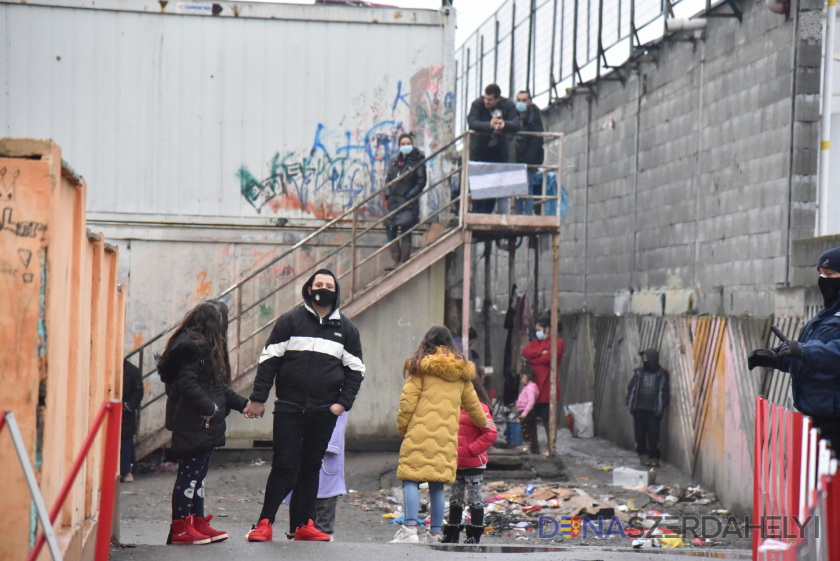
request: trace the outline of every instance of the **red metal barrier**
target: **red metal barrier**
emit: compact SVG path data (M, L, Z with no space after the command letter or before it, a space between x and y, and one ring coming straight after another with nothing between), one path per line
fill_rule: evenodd
M113 517L113 509L118 469L117 464L119 455L122 402L115 400L103 403L88 433L80 451L49 515L50 523L55 523L71 490L77 476L107 415L108 422L106 432L99 514L95 547L95 561L108 561L110 552L110 540ZM45 536L41 531L27 560L34 561L38 556L44 544Z
M802 414L769 402L761 397L756 397L756 407L754 469L754 489L752 523L762 530L752 529L752 560L765 559L787 560L805 559L819 561L840 560L840 483L835 475L838 463L832 457L826 440L821 445L816 431L810 430L811 420ZM788 530L785 535L766 536L768 526L763 523L767 516L780 517L778 521L786 521ZM759 552L766 538L777 540L773 545L784 549L771 549ZM804 524L804 529L797 531L799 523ZM804 523L811 517L810 526Z

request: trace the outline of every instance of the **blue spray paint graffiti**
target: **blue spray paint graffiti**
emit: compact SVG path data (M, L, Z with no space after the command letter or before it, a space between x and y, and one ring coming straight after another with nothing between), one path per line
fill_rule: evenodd
M277 152L270 161L267 177L258 180L244 164L237 172L241 194L259 214L267 205L275 214L281 210L302 212L320 218L335 216L361 199L383 187L388 163L397 153L397 138L405 129L404 123L396 118L396 113L409 108L411 129L415 134L415 144L435 149L450 132L444 125L451 120L452 92L443 92L441 67L429 67L418 72L412 77L410 89L405 87L403 81L398 81L396 94L391 105L391 118L377 122L364 132L357 130L333 130L323 123L318 123L308 152L296 151ZM377 197L366 204L363 210L368 216L381 216L385 211L381 198ZM435 211L440 206L440 197L436 192L427 203Z

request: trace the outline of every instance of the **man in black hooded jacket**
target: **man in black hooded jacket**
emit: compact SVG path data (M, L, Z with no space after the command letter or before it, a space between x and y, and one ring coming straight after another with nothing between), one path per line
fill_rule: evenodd
M670 397L669 382L669 372L661 367L659 363L659 352L654 349L648 349L640 353L644 366L635 370L627 388L626 404L634 418L634 428L637 452L642 465L659 466L659 442L661 418L669 404Z
M295 540L331 541L330 536L316 529L313 524L321 464L338 416L351 408L361 385L365 369L358 330L348 318L340 314L338 307L340 295L338 280L329 269L319 269L303 286L302 293L304 302L281 316L274 326L262 353L249 405L244 412L249 417L262 416L272 386L276 387L273 429L273 453L272 468L266 485L265 498L259 522L246 537L249 541L272 541L272 523L283 500L294 488L299 497L299 518L296 522Z

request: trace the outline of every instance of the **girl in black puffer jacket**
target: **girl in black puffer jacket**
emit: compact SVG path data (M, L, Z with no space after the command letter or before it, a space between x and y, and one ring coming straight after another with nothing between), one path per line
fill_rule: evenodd
M174 411L168 424L172 431L172 451L180 460L172 500L172 524L167 544L201 544L225 540L229 535L210 527L209 520L213 517L204 515L204 483L213 449L225 443L226 418L232 408L242 412L248 403L247 399L235 393L228 385L231 379L226 340L227 322L227 308L220 300L199 304L184 317L181 324L169 340L158 364L159 377L167 386L168 399L167 408Z

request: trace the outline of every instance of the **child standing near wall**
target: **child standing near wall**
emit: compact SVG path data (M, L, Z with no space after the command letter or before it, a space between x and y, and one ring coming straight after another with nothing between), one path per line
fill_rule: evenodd
M416 525L419 508L419 484L428 481L431 501L430 536L435 540L441 531L445 507L444 484L451 484L456 480L458 432L460 413L462 407L475 425L482 429L489 423L486 414L482 408L472 383L476 368L455 348L450 331L445 326L433 326L425 335L418 349L405 363L403 374L407 377L401 397L397 421L398 434L404 439L401 446L397 476L403 482L404 502L404 522L390 543L419 543Z
M659 352L653 348L640 352L643 363L642 367L635 370L633 376L628 384L626 402L627 406L634 418L634 428L637 452L642 465L651 466L659 466L659 448L660 426L662 416L669 403L669 372L661 367L659 363Z
M518 397L516 405L519 413L523 436L525 442L520 450L523 452L539 453L539 447L537 439L537 432L536 417L534 409L539 393L539 389L529 373L522 373L520 377L522 389Z
M231 409L243 411L249 401L230 389L230 369L226 343L227 307L211 302L204 302L188 312L175 332L170 338L158 364L159 377L169 388L169 397L174 408L172 415L172 452L180 459L172 499L172 522L167 544L199 545L227 539L228 534L210 527L211 515L204 516L204 480L208 472L213 449L225 443L226 418Z
M483 428L476 427L465 410L461 410L458 438L458 465L455 482L450 486L450 500L449 523L443 527L443 543L458 543L465 500L470 510L470 523L465 528L466 537L465 544L478 544L484 531L484 503L481 493L483 477L488 461L487 449L496 441L497 429L489 408L489 398L483 385L474 378L473 385L487 419L487 425Z

